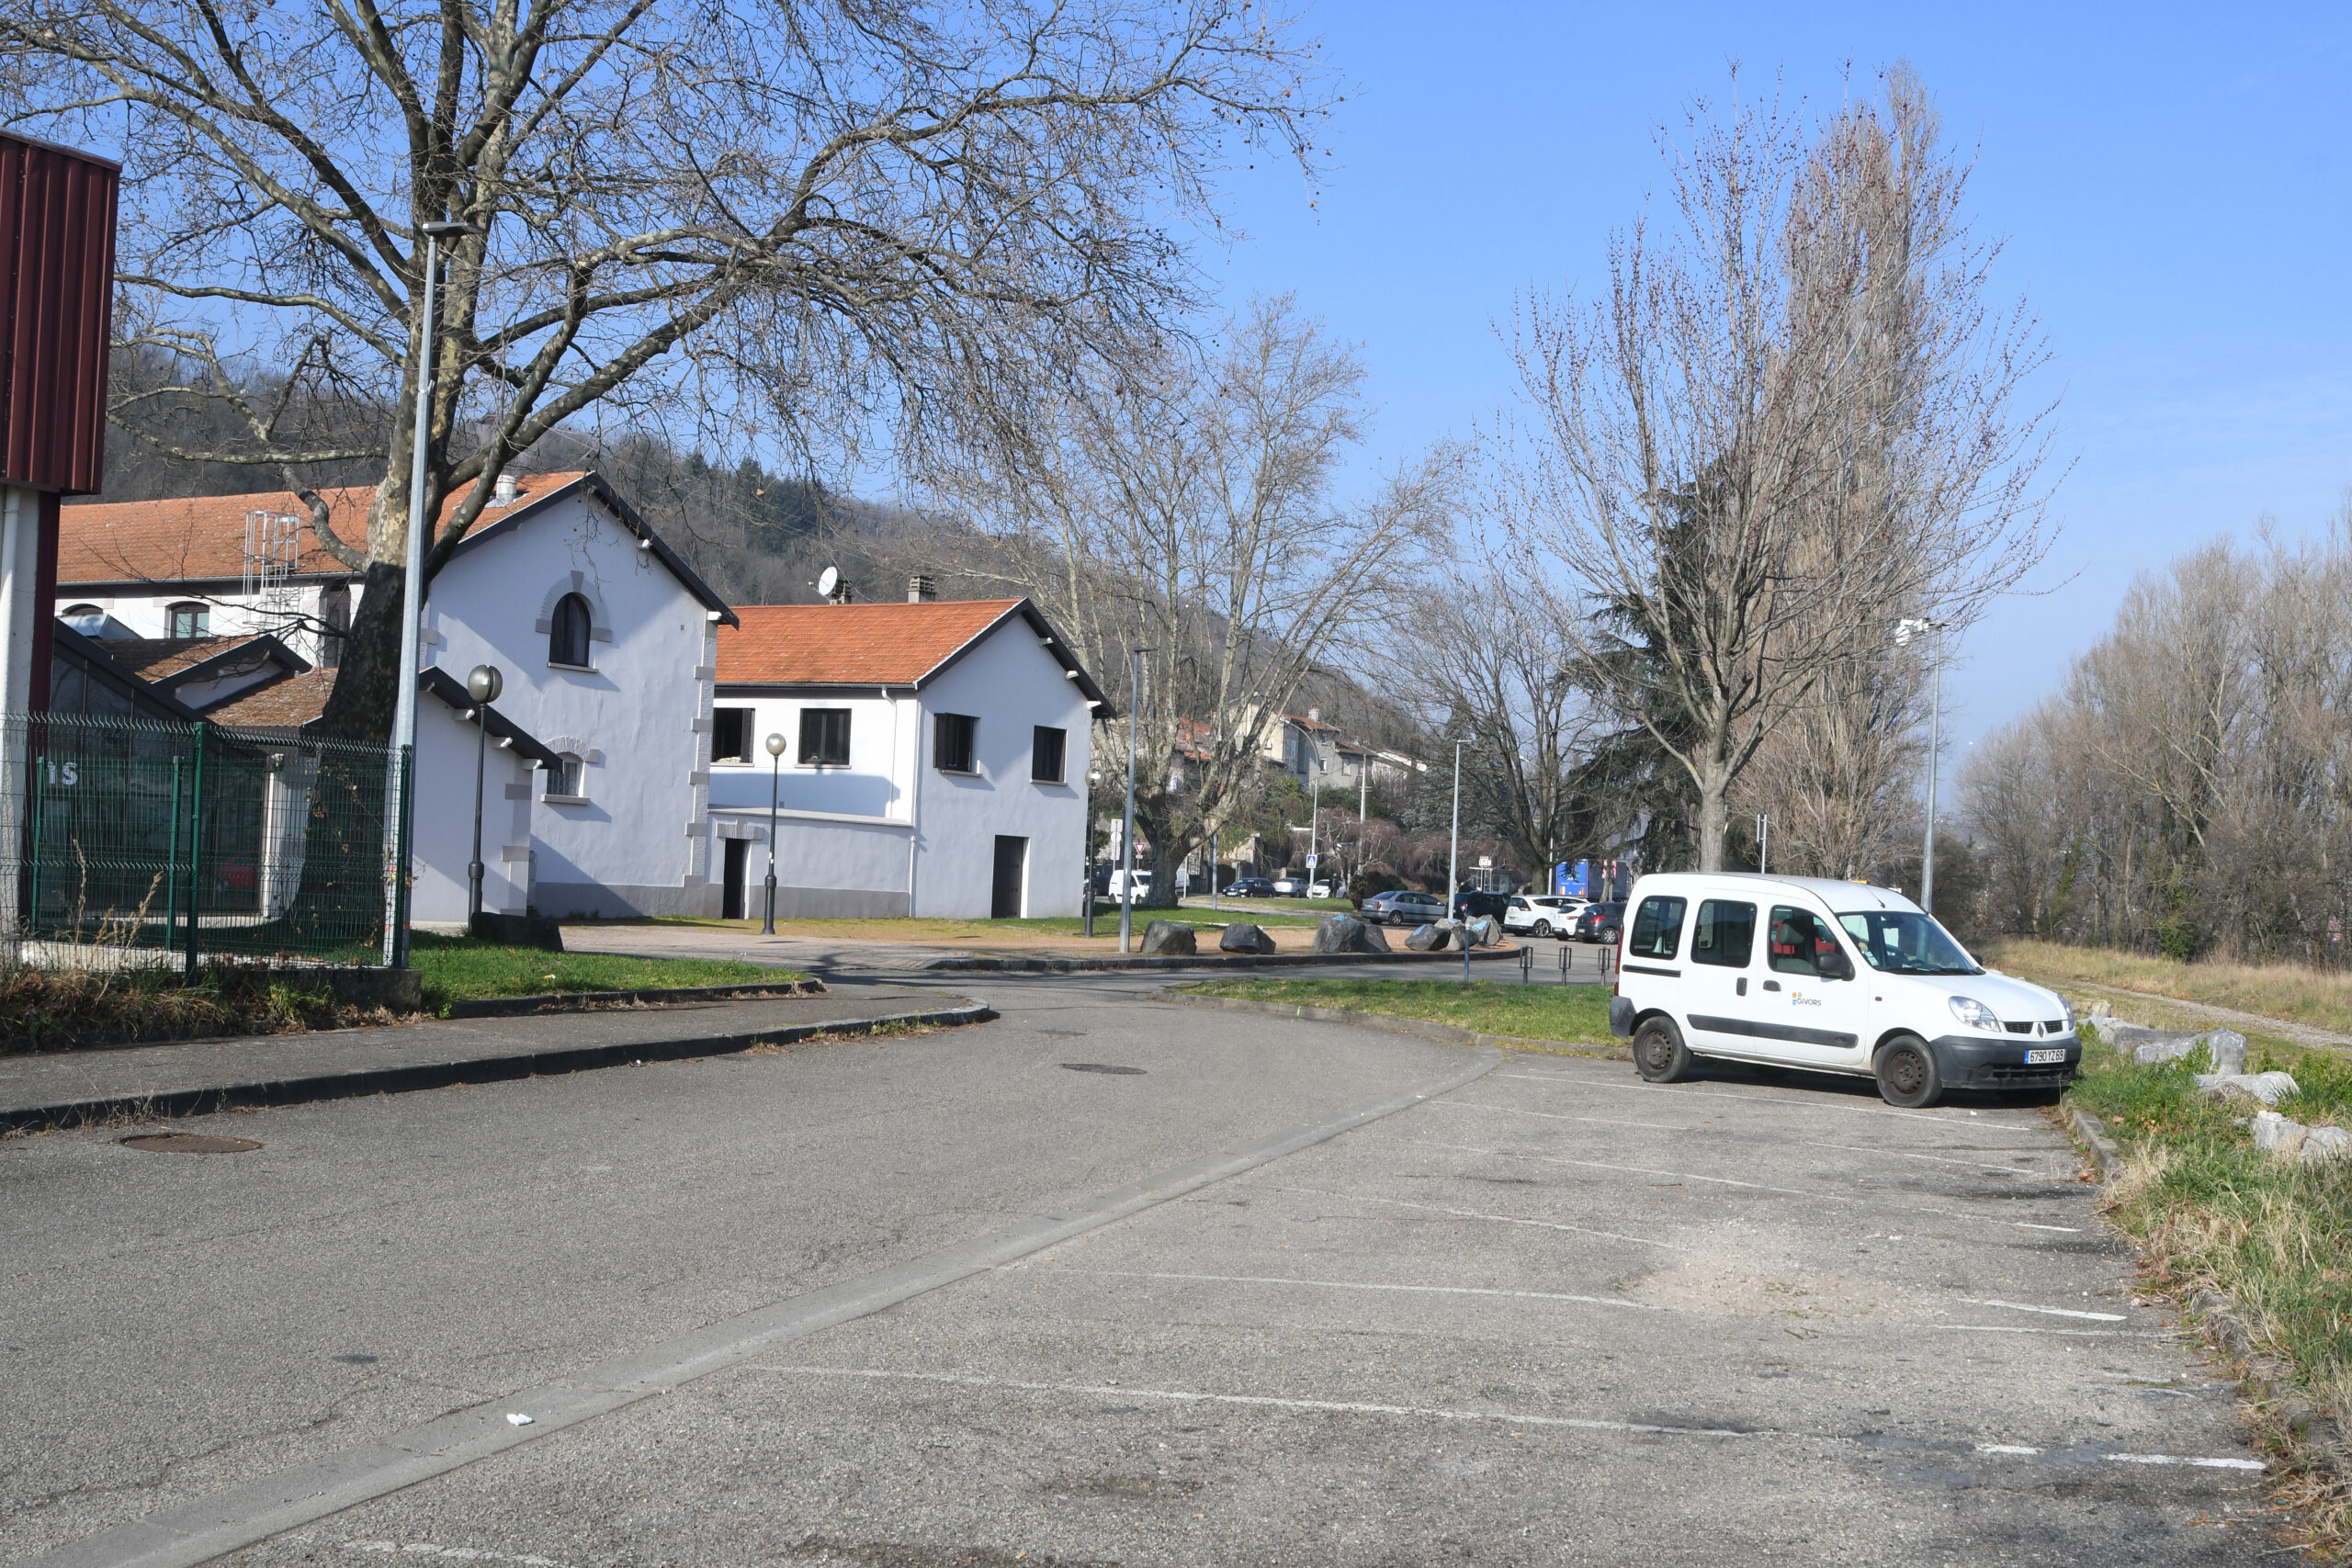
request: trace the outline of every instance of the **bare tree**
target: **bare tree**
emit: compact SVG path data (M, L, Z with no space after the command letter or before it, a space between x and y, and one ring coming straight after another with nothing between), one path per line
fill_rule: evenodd
M1579 813L1573 770L1589 750L1598 716L1577 669L1576 646L1544 598L1526 594L1521 574L1481 541L1465 541L1396 620L1397 636L1385 644L1395 677L1434 731L1470 741L1463 761L1466 819L1496 829L1513 865L1542 870L1590 847L1581 842L1589 817Z
M1237 145L1268 145L1303 164L1316 115L1307 47L1247 0L927 5L921 0L417 0L225 6L216 0L25 0L0 12L0 73L16 91L8 122L122 147L126 166L119 319L126 342L169 350L188 374L133 398L224 398L243 429L230 447L175 454L270 472L310 499L321 543L365 577L365 594L326 719L337 735L381 737L394 703L402 560L412 514L429 520L428 581L469 532L504 467L567 423L629 421L674 412L817 452L886 434L909 466L1003 415L1034 368L1123 344L1193 302L1176 225L1205 213L1210 175ZM395 416L380 440L311 442L288 416L307 399L408 410L423 378L430 409L424 494L410 496L410 422ZM365 538L340 537L305 481L308 469L365 460L383 465ZM450 244L435 340L419 352L424 221L447 217L472 226ZM273 396L245 396L259 365Z
M1615 242L1605 299L1528 303L1513 340L1526 406L1504 458L1518 479L1513 534L1530 582L1544 586L1607 698L1687 769L1697 795L1701 867L1721 868L1730 791L1765 740L1861 642L1883 637L1900 615L1930 614L1962 628L2041 558L2042 413L2017 412L2020 385L2044 356L2021 305L1997 313L1984 303L1993 247L1973 238L1961 211L1967 171L1944 149L1929 97L1905 67L1887 74L1883 105L1850 101L1813 130L1775 104L1694 109L1690 147L1668 153L1675 229L1662 237L1640 221Z
M1457 461L1445 448L1377 479L1361 502L1341 505L1332 495L1338 467L1363 434L1361 361L1283 298L1257 303L1225 327L1208 355L1176 346L1144 364L1103 371L1074 388L1024 450L1008 452L974 496L997 536L1020 547L1016 585L1037 597L1117 701L1127 690L1130 654L1142 649L1142 711L1132 716L1139 756L1137 817L1157 868L1149 900L1163 907L1175 899L1173 868L1251 797L1266 768L1266 742L1308 673L1364 615L1410 577L1424 543L1451 528Z
M1846 658L1825 661L1814 684L1763 739L1732 796L1739 808L1770 817L1770 866L1784 872L1844 879L1873 876L1909 848L1919 813L1913 793L1928 750L1920 735L1928 673L1917 658L1893 658L1872 626Z

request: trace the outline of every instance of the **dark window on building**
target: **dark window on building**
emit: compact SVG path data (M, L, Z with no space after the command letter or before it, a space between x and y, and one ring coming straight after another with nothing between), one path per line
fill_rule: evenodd
M209 636L209 606L196 603L181 603L167 606L168 637L175 640Z
M98 605L87 604L76 604L59 612L59 618L70 621L88 619L103 619L105 611Z
M1062 783L1065 779L1067 733L1064 729L1041 726L1035 728L1033 741L1032 779L1036 782Z
M550 623L548 659L550 664L584 668L590 665L589 647L592 621L589 604L583 596L570 592L558 601Z
M944 713L934 716L934 766L941 771L957 773L975 773L975 755L978 720L975 716Z
M573 753L561 753L548 770L546 792L548 795L577 798L584 796L583 759Z
M1694 929L1690 957L1694 964L1741 968L1747 967L1751 960L1756 921L1756 906L1710 898L1700 903Z
M800 710L798 761L803 765L847 766L850 760L850 709L804 708Z
M322 626L319 664L322 668L339 668L341 654L350 624L351 604L349 590L345 587L334 587L322 592L319 611Z
M752 760L751 749L753 710L741 707L722 707L714 709L711 756L713 761L749 761Z
M1684 898L1655 896L1644 899L1638 908L1627 949L1627 956L1671 960L1678 950L1687 903Z

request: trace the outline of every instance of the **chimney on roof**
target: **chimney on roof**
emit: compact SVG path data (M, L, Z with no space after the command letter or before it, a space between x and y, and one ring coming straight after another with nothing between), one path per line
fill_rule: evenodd
M511 471L502 470L495 481L492 504L502 507L514 503L518 495L518 478Z
M935 602L937 598L937 591L933 578L926 574L916 574L910 579L906 601L910 604Z
M1319 707L1311 705L1307 716L1310 722L1320 722Z

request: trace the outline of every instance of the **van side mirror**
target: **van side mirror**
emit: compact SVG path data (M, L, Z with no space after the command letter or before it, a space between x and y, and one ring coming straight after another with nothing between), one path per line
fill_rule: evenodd
M1840 949L1821 955L1820 973L1826 978L1850 981L1855 977L1855 971L1850 958Z

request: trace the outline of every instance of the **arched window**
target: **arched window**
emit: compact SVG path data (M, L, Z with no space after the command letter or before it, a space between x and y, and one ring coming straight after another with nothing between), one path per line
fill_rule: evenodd
M73 621L85 619L102 619L106 613L100 606L89 604L76 604L66 608L59 613L59 618Z
M567 593L557 602L550 623L548 663L585 668L590 664L591 615L587 600L579 593Z
M567 752L560 754L555 763L548 769L545 793L548 796L580 798L584 795L583 764L580 755Z

